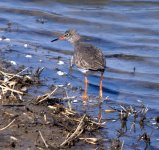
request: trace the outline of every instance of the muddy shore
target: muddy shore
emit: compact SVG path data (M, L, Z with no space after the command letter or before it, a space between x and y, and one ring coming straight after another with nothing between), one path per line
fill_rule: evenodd
M1 61L1 98L1 106L0 113L1 117L0 122L1 130L0 128L1 136L0 145L1 149L71 149L71 147L77 149L86 148L86 147L90 148L97 147L94 145L101 143L99 137L98 129L101 128L101 124L95 121L85 114L81 114L73 110L68 108L64 105L65 101L58 98L51 98L51 94L46 92L46 94L34 97L28 93L28 89L34 86L40 86L40 70L36 71L33 75L28 72L26 67L25 69L13 67L10 63L6 63L5 61ZM58 87L52 87L52 96ZM63 95L62 92L57 94ZM103 144L98 147L102 148ZM73 133L76 131L77 129L77 133Z
M145 130L144 132L136 135L137 140L136 144L130 146L133 147L138 147L139 143L144 143L143 147L146 149L150 146L152 135L146 132L146 123L151 121L147 117L148 108L143 104L137 107L122 105L118 103L114 104L109 100L108 100L109 109L105 110L101 109L95 118L85 111L81 112L72 107L72 103L71 102L74 97L66 97L60 98L53 95L58 91L58 95L65 95L63 90L57 90L61 87L55 85L51 87L49 91L44 91L43 94L37 96L31 95L32 91L29 90L44 84L41 80L40 75L43 69L39 69L32 71L24 67L14 67L9 63L1 60L1 72L0 76L1 80L1 106L0 113L1 117L0 122L0 130L1 134L0 147L2 149L40 149L38 150L47 149L101 149L109 149L114 150L123 149L127 147L131 148L122 139L129 131L136 134L136 126L140 126L140 130ZM102 119L102 113L114 114L115 113L119 115L119 122L120 129L116 131L116 138L107 138L103 131L104 128L108 128L106 123L113 122L113 119ZM105 100L97 102L96 107L102 107L102 104ZM81 104L87 109L90 106L86 104ZM157 126L157 119L156 121L156 128ZM107 129L111 131L111 128Z

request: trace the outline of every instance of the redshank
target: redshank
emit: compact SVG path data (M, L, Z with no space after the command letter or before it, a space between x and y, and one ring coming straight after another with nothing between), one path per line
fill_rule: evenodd
M105 71L106 63L105 57L102 51L94 46L90 44L81 42L80 40L81 38L77 31L73 29L69 29L71 30L68 30L63 34L57 38L51 41L52 42L59 40L66 40L70 42L73 46L74 47L74 51L73 56L71 62L72 65L75 64L79 70L83 72L85 77L85 82L84 95L82 96L83 100L87 100L88 99L87 92L88 85L87 74L88 71L94 71L99 72L101 73L99 89L99 97L102 98L102 83L104 71Z

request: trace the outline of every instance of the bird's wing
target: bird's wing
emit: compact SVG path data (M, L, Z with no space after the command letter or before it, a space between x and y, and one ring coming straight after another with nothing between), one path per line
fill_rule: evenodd
M84 44L82 47L81 45L76 48L74 56L74 61L75 63L78 67L92 70L104 70L105 68L106 63L105 61L105 57L101 50L89 44Z

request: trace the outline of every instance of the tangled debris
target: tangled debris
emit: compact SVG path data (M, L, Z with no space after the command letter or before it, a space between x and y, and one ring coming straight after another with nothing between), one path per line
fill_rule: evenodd
M147 149L149 145L150 147L151 141L151 137L154 130L154 128L152 128L152 132L150 133L147 132L145 128L146 124L151 122L148 120L147 116L148 108L142 102L140 107L139 105L138 107L130 105L130 106L119 105L118 108L114 108L110 106L108 106L112 109L104 110L108 113L112 113L117 112L119 117L118 119L120 123L120 126L118 130L116 130L117 132L117 137L112 139L111 142L111 149L123 149L124 144L124 140L122 143L121 139L125 136L128 136L129 132L132 135L133 132L135 134L137 130L139 133L139 129L136 128L139 127L140 127L140 132L143 134L138 134L138 136L136 138L136 142L135 146L137 147L140 143L142 140L145 144L145 148L143 149ZM154 120L156 121L156 116ZM153 125L151 124L150 124L148 125ZM155 125L157 125L156 123ZM135 142L135 139L134 140Z
M3 103L3 104L8 101L9 103L21 101L23 100L22 97L23 95L27 93L27 89L32 85L34 85L38 83L39 81L38 77L37 79L37 74L39 74L39 71L36 71L35 74L30 74L27 72L25 71L28 71L28 68L26 68L21 71L17 73L9 73L5 71L0 71L0 92L1 92L0 96L2 100L1 103Z
M67 120L67 122L64 126L65 129L69 132L66 137L64 141L60 144L60 147L62 147L66 145L72 145L75 141L80 140L84 140L89 143L91 144L95 144L97 141L97 140L95 141L96 138L92 138L88 137L86 138L82 138L81 135L86 132L92 132L102 127L102 124L97 122L92 119L87 115L85 114L82 116L75 111L71 110L67 108L65 108L61 105L57 105L57 104L53 106L49 106L48 105L49 109L53 110L54 114L51 114L56 118L58 113L58 120L62 118Z

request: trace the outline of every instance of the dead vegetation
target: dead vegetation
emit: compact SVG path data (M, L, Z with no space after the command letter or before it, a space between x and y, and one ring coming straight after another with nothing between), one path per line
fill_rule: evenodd
M0 114L2 114L2 118L0 120L0 130L1 134L4 132L11 133L17 130L16 134L13 136L9 136L8 140L5 141L8 143L8 147L17 148L21 148L24 143L22 141L23 136L27 136L25 138L32 135L30 132L37 132L38 137L34 139L34 145L31 141L32 146L36 145L35 147L39 149L47 149L66 148L71 145L73 145L78 141L83 141L90 144L95 144L100 140L95 137L90 137L85 133L90 133L102 127L100 123L96 122L89 117L85 114L80 114L70 108L65 108L63 104L61 103L60 99L51 99L51 96L57 91L59 87L57 86L50 92L48 92L43 95L35 97L32 101L27 102L23 100L23 96L26 95L29 87L35 85L40 82L40 74L44 68L36 70L34 73L30 73L29 69L25 68L17 73L13 73L5 71L0 71L0 76L1 104L2 110L1 108ZM62 135L58 134L53 138L49 131L54 131L54 127L58 127L56 132L64 132L63 138L61 138L58 143L57 140L53 141L53 139L60 137ZM68 97L66 93L66 97L63 98L63 100L69 100L73 97ZM43 128L39 127L42 125L48 130L47 134ZM55 101L53 100L57 101L51 104L51 101ZM30 129L31 127L35 130ZM52 140L48 139L51 137Z

